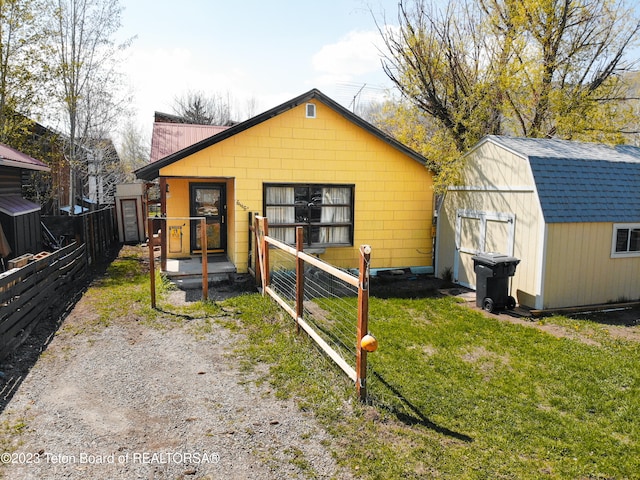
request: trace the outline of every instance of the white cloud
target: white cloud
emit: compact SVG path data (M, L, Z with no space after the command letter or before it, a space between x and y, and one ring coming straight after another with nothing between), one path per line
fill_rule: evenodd
M337 42L323 46L312 58L312 66L320 75L317 81L325 85L351 81L358 77L380 71L381 67L380 60L381 56L380 49L383 44L379 31L352 31Z
M200 58L188 48L132 48L123 70L129 77L130 88L134 96L132 105L136 115L136 122L149 132L153 122L154 111L172 113L175 99L190 91L201 91L207 94L229 94L243 104L245 97L251 97L252 79L248 73L237 67L215 68L216 59L212 57L206 59ZM237 107L242 110L246 107L242 104Z

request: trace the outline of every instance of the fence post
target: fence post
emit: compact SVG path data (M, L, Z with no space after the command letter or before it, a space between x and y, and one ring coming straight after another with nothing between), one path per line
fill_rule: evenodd
M368 332L369 289L370 259L371 247L363 244L360 248L359 277L358 294L358 317L356 337L357 342L356 347L356 388L358 397L363 403L366 399L367 393L366 388L367 352L362 348L361 343L362 339Z
M258 214L253 217L253 223L254 227L253 231L254 239L254 258L256 281L256 285L264 286L263 284L262 263L261 265L262 259L260 237L260 226Z
M268 236L268 221L266 217L262 217L262 232L261 245L263 261L262 270L263 268L263 291L270 285L269 256L269 246L265 238Z
M150 276L150 285L151 303L151 307L155 309L156 307L156 299L155 276L155 269L154 248L153 229L152 225L153 221L151 217L148 220L148 226L150 234L148 240L149 254Z
M208 257L207 253L208 247L207 235L206 226L206 218L202 218L200 222L200 240L202 251L202 300L207 302L208 298Z
M298 319L303 318L304 312L304 261L297 253L296 257L296 332L300 333L300 325ZM296 249L298 253L302 252L304 247L304 232L303 227L298 226L296 229Z
M160 249L161 271L167 271L167 244L168 224L166 216L161 218L160 223L160 230L158 234L160 242Z

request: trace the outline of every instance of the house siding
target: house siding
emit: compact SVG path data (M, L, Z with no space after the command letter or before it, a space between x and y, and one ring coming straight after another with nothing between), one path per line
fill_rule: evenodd
M640 257L628 258L610 258L613 227L613 223L563 223L549 225L545 271L544 305L545 309L579 305L585 305L614 302L622 300L640 300Z
M228 226L228 254L240 272L247 272L248 226L248 212L262 213L263 183L330 183L355 185L354 246L327 248L320 258L341 267L352 268L357 266L359 244L372 245L372 268L430 267L433 258L431 233L433 205L432 175L424 166L344 117L318 100L316 104L316 118L305 118L305 105L300 105L197 152L160 170L160 175L167 178L173 200L167 202L167 216L188 216L189 206L188 181L214 181L218 179L227 182ZM181 254L188 254L188 230L182 244L187 248Z

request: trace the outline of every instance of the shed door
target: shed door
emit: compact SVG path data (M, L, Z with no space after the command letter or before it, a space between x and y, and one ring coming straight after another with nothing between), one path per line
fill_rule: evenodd
M135 199L123 199L121 202L121 208L123 225L124 241L126 243L140 241L139 234L138 216L137 213L137 203Z
M510 213L484 212L480 211L458 210L456 218L456 230L455 234L456 254L454 260L454 269L453 273L455 282L471 288L475 288L475 279L474 264L472 258L476 253L497 252L513 256L515 225L515 215Z

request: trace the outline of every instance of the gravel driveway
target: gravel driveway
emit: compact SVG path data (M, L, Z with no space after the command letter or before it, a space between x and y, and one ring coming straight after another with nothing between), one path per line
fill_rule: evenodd
M4 431L23 428L9 438L12 454L3 453L0 475L10 479L232 479L350 478L350 474L337 466L328 448L330 438L310 415L299 410L294 402L276 400L266 386L255 386L257 375L240 372L229 353L236 339L235 334L212 322L213 330L203 338L195 336L192 330L201 320L186 322L166 322L169 328L161 329L142 325L136 321L120 322L86 331L83 327L94 313L82 298L2 411L0 420Z

